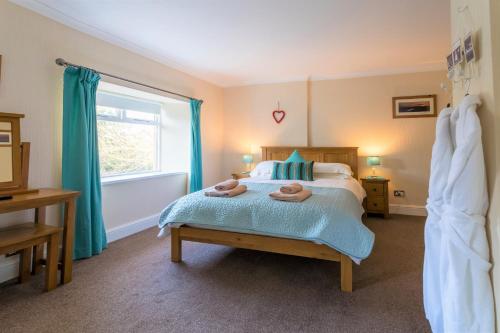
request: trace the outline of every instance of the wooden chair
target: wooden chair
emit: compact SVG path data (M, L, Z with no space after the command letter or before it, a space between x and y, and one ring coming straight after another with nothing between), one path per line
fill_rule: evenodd
M33 246L47 243L47 256L45 274L45 290L49 291L53 289L57 286L58 260L59 244L60 234L63 228L42 224L26 223L16 225L9 227L0 229L0 255L11 253L20 252L19 278L19 282L22 283L28 280L31 272L31 258Z

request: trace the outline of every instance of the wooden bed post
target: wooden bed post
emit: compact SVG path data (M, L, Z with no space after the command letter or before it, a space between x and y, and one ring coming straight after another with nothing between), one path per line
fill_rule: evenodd
M344 292L352 292L352 260L347 256L343 254L341 254L340 262L341 266L341 290Z
M178 228L170 228L171 236L171 261L174 262L181 262L182 260L182 242L180 236L180 229Z

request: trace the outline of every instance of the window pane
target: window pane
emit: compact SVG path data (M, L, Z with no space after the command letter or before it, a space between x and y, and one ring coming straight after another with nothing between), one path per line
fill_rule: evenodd
M146 112L159 114L161 109L161 103L144 99L135 98L131 96L126 96L119 94L109 93L111 92L98 91L96 96L97 104L103 106L111 107L119 109L143 111Z
M120 114L120 110L116 109L117 108L108 107L97 105L96 109L97 115L101 116L114 117L115 117L119 118Z
M98 120L99 150L100 159L101 177L127 173L134 173L158 171L157 155L158 147L158 126L129 123L117 122L105 120Z
M136 111L130 110L126 110L126 117L129 119L142 121L155 122L156 120L156 115L151 113Z

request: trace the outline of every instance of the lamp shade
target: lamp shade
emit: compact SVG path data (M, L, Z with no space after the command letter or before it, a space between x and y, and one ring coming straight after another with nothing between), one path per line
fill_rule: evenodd
M253 155L249 154L245 154L244 156L243 154L242 161L247 164L254 162L253 161Z
M380 157L378 156L368 156L367 159L367 164L370 166L379 166L381 164L380 161Z

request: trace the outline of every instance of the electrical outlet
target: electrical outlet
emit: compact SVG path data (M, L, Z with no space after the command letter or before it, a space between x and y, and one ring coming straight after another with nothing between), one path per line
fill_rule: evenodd
M405 197L405 191L403 190L394 190L394 197Z

